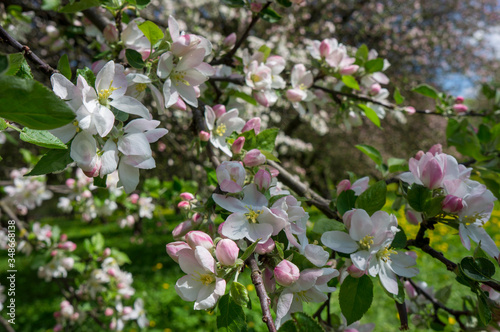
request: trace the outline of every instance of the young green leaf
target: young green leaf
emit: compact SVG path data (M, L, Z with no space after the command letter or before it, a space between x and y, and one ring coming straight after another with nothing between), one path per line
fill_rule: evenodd
M372 122L378 127L381 128L381 124L380 119L375 111L371 108L364 104L358 104L358 108L359 106L364 112L367 118Z
M131 49L126 49L125 51L125 55L128 63L133 67L138 69L142 69L145 65L145 63L142 58L141 54L135 50Z
M373 147L368 145L360 144L361 145L356 145L355 147L373 160L376 164L377 165L381 165L383 161L382 157L380 153L377 149Z
M397 87L394 92L393 97L395 101L398 105L404 102L405 98L401 95L399 90Z
M424 212L425 210L427 200L431 199L432 194L431 190L421 185L416 184L412 184L407 193L407 199L409 204L415 211L420 212Z
M25 175L30 176L42 175L50 173L57 172L64 170L67 166L69 164L73 162L70 156L70 149L60 150L55 150L49 150L38 162L30 172Z
M71 80L72 73L71 72L71 68L69 62L68 56L67 54L63 54L58 63L57 68L61 73L64 76L69 80Z
M139 29L143 32L147 39L150 41L151 45L155 45L157 41L158 41L164 38L164 34L162 30L154 23L150 21L146 21L138 25Z
M360 90L359 85L357 81L353 76L349 75L343 75L342 78L342 82L348 87L356 90Z
M348 190L340 193L337 199L337 209L340 214L340 215L344 215L344 213L354 208L357 198L354 191L352 190Z
M370 216L377 211L381 210L385 204L387 191L387 186L384 180L382 180L371 186L358 197L355 204L356 208L363 209L367 212Z
M247 331L247 327L245 314L241 306L235 303L227 293L219 299L218 305L217 326L217 330L223 332L234 332Z
M440 97L439 96L436 90L432 87L426 84L422 84L412 90L413 91L425 96L435 99L437 99Z
M250 301L249 297L248 292L245 286L239 282L233 281L230 288L230 295L234 302L239 305L242 306L246 306L249 301Z
M361 319L370 307L373 299L373 284L369 276L364 275L360 278L355 278L348 275L345 279L340 288L339 297L339 302L342 313L347 321L347 326Z
M20 139L26 142L50 149L67 149L67 146L58 138L52 134L48 131L44 130L36 130L25 127L22 130L20 134Z

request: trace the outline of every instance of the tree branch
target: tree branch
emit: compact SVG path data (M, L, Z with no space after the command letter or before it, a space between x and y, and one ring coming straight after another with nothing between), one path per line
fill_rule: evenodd
M6 332L15 332L15 331L12 327L10 323L8 323L8 322L4 317L0 316L0 325L2 325L5 329Z
M29 47L20 43L15 39L0 25L0 41L9 45L16 49L16 51L24 53L24 57L36 65L39 70L49 77L53 74L58 72L58 71L39 58L36 54L31 51Z
M238 49L247 38L252 28L256 24L260 17L260 13L266 9L270 6L271 2L267 2L262 8L260 12L253 15L250 23L240 38L236 43L234 47L220 59L213 59L210 64L213 66L223 64L230 65L233 57Z
M246 260L246 264L250 266L252 272L251 274L251 278L256 290L257 296L259 297L260 303L262 310L263 315L262 320L267 325L269 332L277 332L276 328L274 324L270 310L270 300L265 289L262 278L262 273L259 268L256 260L253 254Z
M399 315L400 323L401 323L400 330L403 331L409 330L408 322L408 318L406 306L404 302L402 303L395 301L395 304Z
M82 11L82 12L87 19L91 22L102 32L110 22L106 17L102 15L98 12L97 8L93 7Z

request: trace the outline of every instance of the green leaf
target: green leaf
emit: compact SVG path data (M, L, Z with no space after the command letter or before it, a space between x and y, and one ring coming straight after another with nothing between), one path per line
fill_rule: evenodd
M20 124L33 129L47 130L57 128L70 123L75 117L74 113L64 101L58 98L55 94L40 83L33 80L27 80L10 76L0 76L0 107L0 116L6 119Z
M367 73L373 73L378 72L383 70L384 64L384 60L380 58L376 58L378 59L373 59L366 62L365 64L365 68Z
M1 118L0 119L0 131L2 131L6 129L7 128L7 124L5 120Z
M20 66L18 70L15 75L16 76L23 79L27 79L31 80L33 79L33 75L32 74L31 69L26 60L26 59L23 58Z
M424 213L426 214L427 218L430 218L435 216L442 212L442 201L443 201L445 197L443 196L438 196L427 200L427 201L424 206Z
M342 223L332 219L322 218L318 220L314 223L314 224L312 232L313 232L320 235L328 231L345 231L346 229L345 225Z
M477 293L478 303L478 310L479 316L481 321L485 326L489 324L492 318L492 314L490 309L488 305L488 300L487 298L481 290L480 289L478 295Z
M435 99L437 99L439 98L438 93L434 88L426 84L422 84L412 90L413 91L425 96Z
M278 331L279 332L299 332L295 326L295 324L293 320L289 320L283 324Z
M364 44L358 48L358 49L356 53L356 58L357 58L363 61L363 62L367 61L368 57L369 51L368 47Z
M494 99L496 94L496 89L492 87L488 84L487 85L486 83L482 85L482 94L488 99Z
M278 4L279 4L284 7L288 7L287 8L291 6L292 4L292 2L288 0L277 0Z
M396 172L403 172L408 171L407 159L395 158L389 158L387 161L389 172L393 173Z
M9 63L8 56L3 54L0 54L0 75L4 74L7 70L9 67Z
M85 79L90 86L95 87L95 76L93 72L90 68L86 67L82 68L84 69L77 69L77 76L80 75L85 78Z
M100 6L100 1L98 0L84 0L77 2L68 4L61 9L60 12L65 13L74 13L82 11L86 9L98 6Z
M367 118L375 124L376 126L380 128L381 126L380 118L378 116L375 111L371 108L363 104L358 104L358 108L359 106L364 112Z
M478 258L474 259L473 257L465 257L459 264L461 271L468 277L473 280L481 282L494 280L491 278L495 272L495 267L493 263L487 259L483 258Z
M25 61L25 59L23 53L14 53L8 55L8 59L9 67L6 73L4 74L9 75L16 75Z
M361 145L356 145L355 147L373 160L376 164L377 165L382 165L383 160L381 155L379 151L373 147L368 145L360 144Z
M407 237L403 229L399 226L398 227L399 231L396 234L391 245L393 248L398 249L402 249L406 247Z
M301 312L297 312L292 314L293 319L298 330L301 331L324 331L324 330L319 324L319 323L310 316L305 313Z
M339 298L339 302L342 314L344 315L347 321L347 326L361 319L370 307L373 299L373 284L369 276L364 275L360 278L353 278L352 276L348 275L340 287Z
M25 175L30 176L43 175L45 174L62 171L67 167L67 165L73 162L72 158L70 156L70 149L61 150L57 150L49 150L38 162L30 172Z
M271 52L271 48L264 44L257 50L260 52L264 54L263 62L265 62L269 56Z
M337 199L337 209L339 213L343 216L345 212L346 212L354 208L357 198L354 191L352 190L348 190L340 193Z
M435 298L440 302L443 304L446 304L451 295L452 289L452 285L448 285L438 290L435 294Z
M398 105L404 102L405 98L401 95L399 90L397 87L394 92L393 97L395 101Z
M44 130L36 130L25 127L22 130L20 134L20 139L26 142L37 145L43 147L53 149L67 149L67 146L58 138L52 134L48 131Z
M43 0L41 8L42 9L46 11L50 11L49 10L53 11L57 11L58 7L61 5L61 1L59 0Z
M230 95L241 99L249 103L254 106L257 106L258 104L256 100L254 98L247 94L243 92L238 91L234 91L230 93Z
M219 299L218 307L217 324L217 330L223 332L232 332L247 331L246 318L242 307L235 303L227 293Z
M147 7L151 1L149 0L129 0L129 3L133 4L135 7L141 10Z
M235 8L243 7L245 4L246 3L242 0L222 0L223 3L227 6Z
M279 258L282 260L285 258L284 255L284 244L280 242L276 241L275 242L275 246L278 253ZM280 233L281 235L281 232Z
M68 56L67 54L63 54L58 63L57 68L61 73L64 76L69 80L71 80L72 73L71 72L71 68L69 62Z
M164 38L164 34L162 30L154 23L150 21L146 21L138 25L139 29L143 32L147 39L150 41L151 45L155 45L157 41L158 41Z
M145 66L145 62L143 61L142 56L140 53L132 49L126 49L125 52L126 58L128 63L134 68L141 69Z
M385 181L381 180L371 186L358 197L355 204L356 208L363 209L371 216L375 212L381 210L385 204L386 200L387 187Z
M421 185L416 184L412 184L407 193L407 199L409 204L415 211L420 212L424 212L425 210L427 200L431 198L432 194L431 190Z
M107 179L107 175L102 178L98 176L93 178L93 183L96 187L105 188L107 187L106 183Z
M104 243L105 245L104 238L101 233L97 233L91 237L90 241L93 246L94 250L99 253L104 249Z
M260 132L256 137L258 148L261 150L272 152L274 150L276 138L279 132L279 128L270 128Z
M281 15L279 15L276 11L269 7L268 7L263 10L259 12L259 14L263 20L267 21L271 23L275 23L281 20Z
M114 248L112 249L111 250L111 257L115 258L115 259L120 266L124 264L131 264L131 261L127 254L118 250Z
M248 292L245 286L238 282L234 281L233 281L230 288L230 295L233 301L237 304L241 306L246 306L249 301L250 301L249 297Z
M253 243L248 247L247 248L244 252L240 258L240 259L244 261L252 255L258 243L259 240Z
M448 119L448 125L446 130L447 140L448 144L456 147L457 151L464 155L469 156L479 161L489 159L481 154L481 146L478 138L476 134L470 126L466 118L460 122L454 119Z
M276 162L280 162L280 160L270 152L265 150L260 150L261 153L265 156L267 160L275 161Z
M342 78L342 82L348 87L356 90L360 90L359 85L357 81L353 76L349 75L343 75Z

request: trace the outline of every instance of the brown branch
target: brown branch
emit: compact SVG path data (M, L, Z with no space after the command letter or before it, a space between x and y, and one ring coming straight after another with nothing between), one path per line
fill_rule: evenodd
M399 315L400 323L401 323L400 330L403 331L409 330L408 321L408 317L405 303L400 303L396 301L395 300L395 304Z
M259 298L263 314L262 321L266 323L267 327L270 332L277 332L276 328L274 324L270 310L270 300L268 296L264 286L262 277L262 273L259 268L256 260L253 254L246 260L246 264L250 266L252 272L251 274L251 278L256 290L257 295Z
M329 218L332 219L340 220L336 212L329 207L329 201L324 198L315 192L311 190L304 184L297 180L287 171L281 166L275 162L271 161L267 161L269 165L275 168L279 171L278 179L284 184L294 191L300 196L308 198L308 203L315 206Z
M82 11L82 12L87 19L92 23L102 32L110 22L106 17L102 15L98 12L97 8L93 7L95 8L90 8Z
M262 8L260 12L253 15L250 23L240 38L236 43L234 47L220 59L213 59L210 64L213 66L223 64L230 65L232 61L232 58L245 40L247 39L250 32L254 25L256 24L260 17L260 13L266 9L270 6L271 2L267 2Z
M2 325L5 329L6 332L15 332L15 331L12 327L10 323L2 316L0 316L0 325Z
M16 51L24 53L24 57L36 65L39 70L49 77L53 74L58 72L58 71L39 58L36 54L31 51L29 47L20 43L15 39L0 25L0 41L9 45L13 47Z

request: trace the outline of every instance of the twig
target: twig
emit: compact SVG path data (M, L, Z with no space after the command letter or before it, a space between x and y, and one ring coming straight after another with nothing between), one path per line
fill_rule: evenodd
M96 8L91 8L87 9L82 11L82 12L87 19L91 22L102 32L110 22L106 17L100 14Z
M31 51L29 47L20 43L15 39L0 25L0 41L4 42L13 47L19 52L23 53L25 58L29 60L35 64L39 70L40 70L46 75L50 77L53 74L58 72L58 71L39 58L36 54Z
M400 330L403 331L409 330L408 321L408 317L405 303L400 303L396 301L395 300L395 304L399 315L400 323L401 323Z
M4 317L0 316L0 325L2 325L5 329L6 332L15 332L15 331L12 327L7 321Z
M268 161L269 165L275 168L279 171L278 179L295 192L300 196L306 197L310 197L307 202L310 204L315 206L329 218L332 219L340 220L336 212L329 208L329 201L322 197L318 194L310 189L304 184L299 181L295 180L293 176L280 165L272 161Z
M250 23L247 28L242 35L233 48L221 58L212 60L210 64L213 66L221 64L227 64L225 65L231 64L231 59L242 44L247 38L252 28L256 24L260 17L260 13L266 9L270 6L271 2L267 2L262 8L260 12L253 15Z
M253 254L246 260L246 264L250 266L252 272L251 274L251 278L256 290L257 296L259 297L260 303L262 310L263 315L262 320L267 325L269 332L275 332L277 331L272 318L270 310L270 300L265 289L262 278L262 273L259 268L256 260Z

